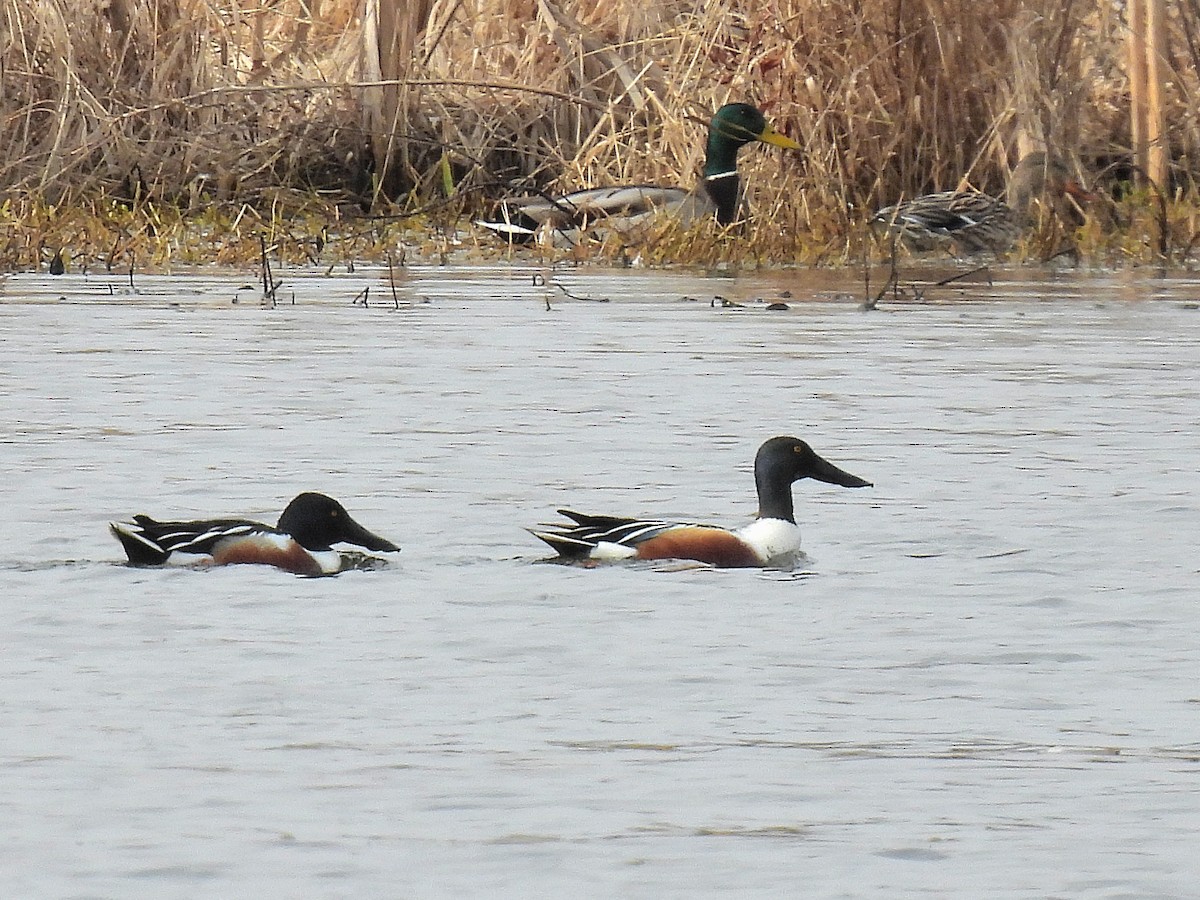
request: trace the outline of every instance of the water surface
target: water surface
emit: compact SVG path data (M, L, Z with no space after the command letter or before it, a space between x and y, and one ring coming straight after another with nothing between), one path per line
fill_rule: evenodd
M385 273L286 273L276 305L263 305L253 275L103 276L10 276L0 291L0 572L5 640L0 711L0 894L11 897L769 896L854 897L1192 897L1200 875L1200 724L1196 464L1200 456L1200 284L1196 280L1015 272L861 310L862 285L849 275L778 273L741 279L619 272L556 273L542 286L527 269L425 268L401 272L394 299ZM579 568L540 564L547 552L524 530L562 507L742 523L755 513L751 460L763 438L790 432L876 487L854 491L803 481L795 491L809 559L797 572L721 571L675 566ZM404 550L382 569L309 580L258 567L129 569L105 522L135 513L275 517L293 494L322 489Z

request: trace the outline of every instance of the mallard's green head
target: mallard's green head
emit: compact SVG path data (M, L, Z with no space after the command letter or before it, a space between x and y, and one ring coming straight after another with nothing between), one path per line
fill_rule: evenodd
M747 103L731 103L721 107L712 118L709 128L705 174L709 176L734 171L736 167L736 156L738 149L751 142L758 141L787 149L801 149L799 144L773 128L759 109Z
M710 123L710 133L734 144L739 147L754 141L760 141L787 149L800 149L800 145L791 139L774 130L760 110L750 104L742 103L731 103L723 106L717 111Z

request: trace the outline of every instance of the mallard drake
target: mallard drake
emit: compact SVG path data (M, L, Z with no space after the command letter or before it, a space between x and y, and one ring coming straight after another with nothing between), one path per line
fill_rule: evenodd
M652 185L626 185L582 190L555 197L544 196L506 200L501 204L498 221L479 220L475 223L517 243L529 243L543 226L560 231L583 229L599 221L618 229L631 226L655 213L666 213L677 217L686 224L711 215L722 225L731 224L738 218L742 201L736 157L741 146L757 141L788 149L801 149L799 144L773 128L759 109L746 103L733 103L720 107L709 124L703 180L693 189Z
M601 561L681 559L701 562L720 567L788 567L801 552L800 531L794 517L792 483L807 478L851 488L872 486L869 482L840 469L817 454L805 441L785 435L767 440L757 451L754 468L759 508L758 516L752 523L736 531L715 526L658 519L643 519L584 514L563 508L557 511L571 522L530 529L532 534L546 542L564 559Z
M1035 200L1059 205L1067 194L1084 203L1095 198L1076 181L1062 161L1038 150L1022 158L1012 173L1006 192L1007 202L977 191L948 191L921 196L880 210L872 219L872 224L881 225L899 237L911 249L918 252L939 249L951 243L958 252L967 254L983 252L1002 253L1009 250L1026 229L1034 222L1029 208Z

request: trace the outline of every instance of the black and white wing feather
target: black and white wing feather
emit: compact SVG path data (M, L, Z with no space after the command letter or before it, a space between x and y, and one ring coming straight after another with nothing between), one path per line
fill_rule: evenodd
M544 541L563 556L571 557L587 556L601 544L612 544L631 548L666 531L681 527L684 523L666 521L583 514L567 509L558 509L557 513L571 520L574 524L556 523L545 526L548 530L530 530L532 534Z
M160 522L145 515L135 515L132 522L111 522L110 529L123 546L130 562L136 565L155 565L163 563L174 552L212 555L217 544L224 540L260 533L275 534L276 530L262 524L238 519L179 522Z

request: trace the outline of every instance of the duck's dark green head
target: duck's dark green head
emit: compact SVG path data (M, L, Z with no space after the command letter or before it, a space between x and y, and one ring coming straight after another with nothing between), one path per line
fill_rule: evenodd
M740 200L740 188L736 165L737 152L742 146L757 141L789 149L800 149L800 145L774 129L767 121L762 112L752 105L741 103L732 103L721 107L711 120L708 133L705 164L703 170L705 190L716 209L716 220L723 225L729 225L736 219Z
M789 149L801 149L799 144L773 128L759 109L747 103L732 103L721 107L711 120L709 128L708 153L710 165L715 157L722 159L726 166L731 170L738 149L751 142L758 141ZM713 174L707 167L706 174Z
M794 523L791 483L804 478L811 478L831 484L847 487L870 487L871 483L839 468L818 455L807 443L795 437L781 436L768 440L760 447L755 460L755 474L760 506L759 517L783 519Z
M309 550L328 550L333 543L343 542L354 544L373 551L393 552L400 549L391 542L370 532L354 520L339 502L325 495L313 492L299 494L285 509L278 522L278 530L289 534L302 546Z

